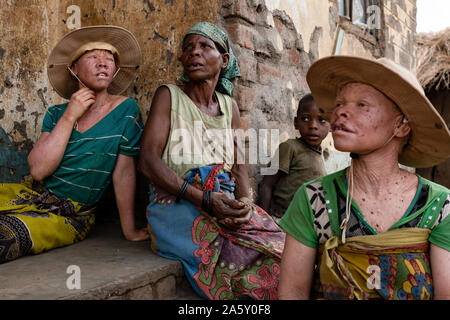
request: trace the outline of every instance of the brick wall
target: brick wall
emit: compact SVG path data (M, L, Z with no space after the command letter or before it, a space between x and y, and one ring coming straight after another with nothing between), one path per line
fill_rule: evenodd
M276 10L270 11L264 1L240 0L234 1L224 0L220 12L219 24L228 32L232 42L232 47L238 59L242 77L236 81L236 85L233 95L238 103L241 113L243 128L263 129L279 128L282 141L296 134L293 126L293 122L298 102L303 95L309 91L305 79L306 73L312 61L318 58L317 46L321 30L317 29L317 37L311 41L310 52L305 51L302 37L296 30L292 20L284 11ZM256 199L257 184L261 178L259 174L260 166L260 160L258 164L249 166L253 195Z
M387 0L383 1L384 20L385 24L382 31L385 48L384 56L385 56L393 60L414 72L416 68L415 43L416 27L416 17L417 9L415 0Z

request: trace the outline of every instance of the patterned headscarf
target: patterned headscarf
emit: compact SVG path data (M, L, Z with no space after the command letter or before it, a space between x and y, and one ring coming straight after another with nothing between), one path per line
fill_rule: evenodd
M237 60L232 51L231 47L229 46L228 35L223 31L213 24L208 22L198 22L192 27L188 30L183 39L183 43L188 35L193 34L198 34L202 36L206 37L218 44L228 53L230 57L228 65L221 71L218 82L216 86L215 90L220 92L231 96L233 88L234 87L230 80L240 76L240 73ZM180 80L185 83L189 82L189 78L187 76L183 71L179 79Z

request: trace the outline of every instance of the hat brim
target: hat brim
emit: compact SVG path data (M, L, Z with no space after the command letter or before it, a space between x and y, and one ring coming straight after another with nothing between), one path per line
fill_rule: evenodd
M68 71L67 67L74 52L83 45L89 42L100 41L109 43L117 49L120 55L120 70L117 74L108 88L108 92L112 94L120 94L126 90L135 78L135 75L141 63L141 50L138 41L132 33L121 27L109 25L96 26L84 27L73 31L65 35L57 44L49 56L47 64L47 72L50 83L57 93L62 97L68 99L79 89L78 81Z
M417 80L410 72L396 64L385 61L381 63L374 60L350 56L331 56L319 60L312 64L307 74L307 81L317 106L323 110L325 118L329 119L335 106L335 100L338 90L347 83L356 82L370 85L378 90L394 101L408 119L411 132L409 140L407 144L399 155L399 162L406 166L418 168L430 167L445 161L450 155L450 132L442 118L425 95Z

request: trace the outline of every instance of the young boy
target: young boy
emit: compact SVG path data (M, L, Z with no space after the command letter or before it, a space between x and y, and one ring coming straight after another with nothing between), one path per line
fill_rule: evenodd
M274 175L264 177L259 189L260 207L276 218L281 218L289 205L297 189L304 183L326 174L326 172L322 157L321 142L327 135L329 131L329 123L324 119L316 106L313 98L311 94L307 94L300 100L296 116L294 120L295 129L300 131L301 138L290 139L280 144L279 149L279 171Z

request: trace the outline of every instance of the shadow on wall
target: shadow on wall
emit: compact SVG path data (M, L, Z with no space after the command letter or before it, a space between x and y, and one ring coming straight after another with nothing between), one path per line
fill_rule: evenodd
M16 151L13 145L3 129L0 126L0 183L20 183L23 177L29 174L29 169L27 161L28 152L20 152Z

